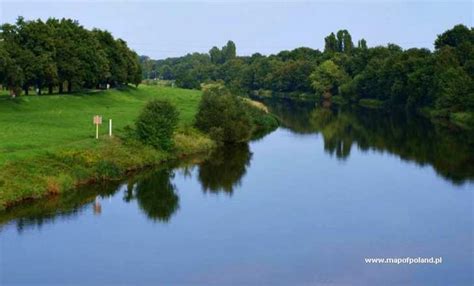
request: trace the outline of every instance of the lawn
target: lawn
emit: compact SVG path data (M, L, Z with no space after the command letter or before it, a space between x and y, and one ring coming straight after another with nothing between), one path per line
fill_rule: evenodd
M168 99L175 104L180 112L182 126L192 124L200 98L200 92L198 91L167 87L143 85L137 88L130 87L122 90L113 90L65 95L22 96L14 100L3 94L0 98L0 166L8 161L40 155L47 151L54 152L60 149L79 148L94 148L97 143L95 139L95 128L92 122L93 115L99 114L103 116L103 124L100 129L100 135L105 136L108 131L108 119L113 119L114 134L119 134L125 126L133 123L143 105L152 98Z
M201 96L199 91L157 86L143 86L138 88L128 87L124 89L63 95L23 96L13 100L4 94L0 96L0 120L2 128L0 134L0 210L26 199L34 199L75 189L78 185L91 183L99 181L120 179L132 171L161 164L170 160L175 160L186 156L208 152L214 148L215 143L206 136L193 128L188 128L193 122ZM108 118L113 119L114 135L121 135L125 126L132 125L138 114L146 102L154 98L170 100L180 112L180 126L173 139L176 146L169 152L153 148L127 136L125 141L118 136L111 138L108 135ZM103 116L104 122L100 130L100 140L95 140L95 127L91 121L96 114Z

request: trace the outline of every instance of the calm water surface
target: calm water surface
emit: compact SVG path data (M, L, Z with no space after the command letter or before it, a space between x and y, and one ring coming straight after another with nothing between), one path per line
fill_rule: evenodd
M331 110L315 108L313 103L281 100L267 102L271 110L281 118L283 126L265 137L246 145L223 148L203 162L179 167L148 171L113 185L96 186L70 194L14 208L0 215L1 262L0 285L30 284L59 285L398 285L473 285L474 242L474 161L472 136L448 128L436 127L418 118L398 114L384 114L376 112ZM436 265L377 265L364 263L365 257L443 257L443 263Z

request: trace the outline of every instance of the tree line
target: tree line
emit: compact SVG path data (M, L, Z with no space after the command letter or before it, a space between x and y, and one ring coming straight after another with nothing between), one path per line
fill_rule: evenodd
M474 30L463 25L457 25L436 37L434 52L424 48L403 49L394 43L384 46L368 47L366 40L360 39L355 45L348 30L341 30L326 37L324 51L303 47L288 51L282 51L277 54L266 56L256 53L250 56L237 56L235 45L231 40L221 49L214 47L207 53L192 53L182 57L153 60L145 56L140 57L144 78L156 78L175 81L176 85L185 88L199 89L204 82L220 81L233 91L239 93L260 92L309 94L339 102L374 102L386 107L401 106L418 109L428 109L441 116L448 116L452 113L474 112Z
M97 29L87 30L76 21L69 19L59 19L51 18L45 21L39 20L27 21L20 16L15 24L4 23L0 27L0 84L9 89L11 97L15 97L22 92L27 95L32 88L40 95L43 89L47 89L49 94L56 90L60 93L87 88L99 88L114 87L130 83L138 85L141 81L142 73L138 55L128 47L126 42L120 39L115 39L110 32Z

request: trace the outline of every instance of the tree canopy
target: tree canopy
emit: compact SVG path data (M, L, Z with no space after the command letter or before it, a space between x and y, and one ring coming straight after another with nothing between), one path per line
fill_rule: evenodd
M221 49L214 47L207 53L193 53L183 57L152 61L153 71L148 72L159 78L175 80L177 85L186 88L201 88L201 84L214 81L222 81L232 92L244 94L259 92L310 94L320 97L330 97L337 94L347 102L358 102L362 100L377 100L386 108L401 106L418 109L425 108L440 110L440 114L448 114L452 112L474 112L474 30L463 25L457 25L438 36L434 43L434 52L424 48L403 49L394 43L384 46L368 47L366 39L359 39L356 46L349 31L344 29L328 35L324 40L324 52L312 48L304 47L267 56L256 53L250 56L236 56L235 44L230 41Z
M87 30L76 21L69 19L57 19L51 18L46 21L39 20L27 21L20 16L15 24L4 24L0 26L0 83L9 88L12 97L20 94L21 88L26 95L32 87L40 94L43 88L48 88L50 94L55 87L61 93L65 87L69 93L74 89L93 88L107 85L114 86L131 83L138 85L141 81L141 68L137 54L128 48L126 42L120 39L115 39L109 32L96 29L92 30Z

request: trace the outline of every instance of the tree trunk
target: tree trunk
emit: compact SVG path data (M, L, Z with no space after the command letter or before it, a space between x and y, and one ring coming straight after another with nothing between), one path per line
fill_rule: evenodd
M48 88L48 93L51 94L53 93L53 86L51 83Z
M67 87L67 92L70 93L72 92L72 86L71 82L68 82Z
M61 94L63 93L63 87L64 83L62 82L61 81L59 85L59 89L58 93Z
M24 86L24 91L25 95L29 95L29 87L28 86Z

